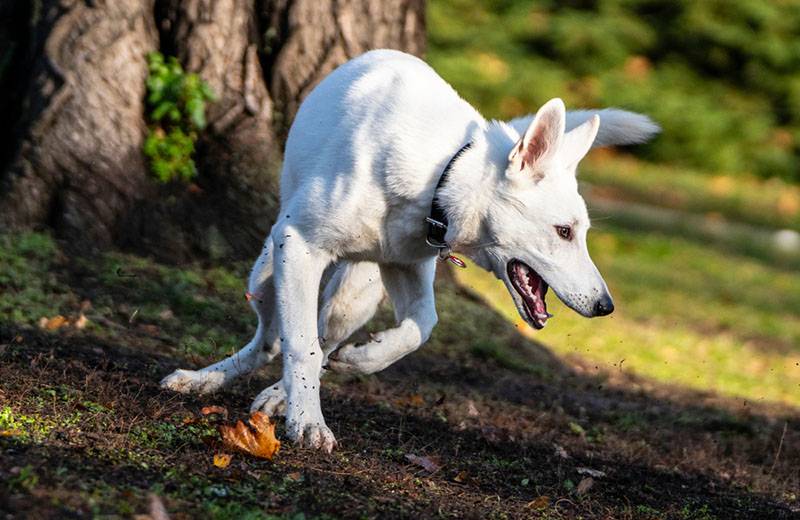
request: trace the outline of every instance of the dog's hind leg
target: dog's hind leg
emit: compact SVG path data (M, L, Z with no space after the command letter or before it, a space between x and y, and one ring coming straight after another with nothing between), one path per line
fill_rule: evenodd
M274 318L273 253L272 237L267 237L264 247L251 272L248 285L248 298L258 317L258 326L253 339L238 352L223 360L200 370L177 370L161 381L161 386L183 393L207 394L218 390L231 382L238 377L259 368L273 359L280 351L280 344L277 340L277 322Z
M385 295L380 270L377 264L370 262L350 262L342 261L337 263L332 275L326 284L320 300L320 312L318 326L323 354L327 360L327 355L371 319ZM285 410L286 394L282 379L263 391L257 396L251 407L251 411L260 410L271 416L282 415ZM324 369L319 376L324 376Z
M332 371L350 373L373 373L381 370L418 348L428 339L437 321L437 316L434 303L433 284L435 273L435 260L409 266L403 265L384 265L380 267L383 282L393 304L398 327L375 334L370 342L359 346L348 344L331 353L328 358L328 366Z

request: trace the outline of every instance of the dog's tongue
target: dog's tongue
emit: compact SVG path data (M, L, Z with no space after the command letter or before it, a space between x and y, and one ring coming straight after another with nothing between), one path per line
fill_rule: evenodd
M533 295L535 296L534 307L534 313L539 316L547 314L547 310L545 298L547 288L544 280L531 270L527 274L530 286L533 288Z

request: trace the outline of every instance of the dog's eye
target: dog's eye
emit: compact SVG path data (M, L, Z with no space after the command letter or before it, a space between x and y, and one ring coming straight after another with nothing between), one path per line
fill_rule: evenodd
M572 240L572 228L569 226L560 226L556 225L555 228L560 238L567 240Z

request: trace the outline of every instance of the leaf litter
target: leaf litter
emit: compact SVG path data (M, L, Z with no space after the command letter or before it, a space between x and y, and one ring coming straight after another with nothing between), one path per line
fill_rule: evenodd
M262 412L257 411L251 414L247 425L240 419L234 426L222 424L218 428L224 445L228 448L256 457L270 460L278 452L281 442L275 437L275 423L271 422L268 416Z

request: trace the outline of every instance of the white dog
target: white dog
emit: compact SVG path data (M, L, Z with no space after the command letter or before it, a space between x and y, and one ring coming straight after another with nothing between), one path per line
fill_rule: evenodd
M549 318L544 298L549 286L570 307L585 317L608 315L614 308L606 284L588 254L586 240L589 223L586 206L577 189L576 166L593 145L643 143L659 130L646 116L618 110L566 112L561 99L549 100L536 115L505 122L487 121L423 61L398 51L378 50L367 53L339 67L314 89L300 107L287 139L281 182L282 208L250 276L248 297L260 320L254 338L237 354L199 371L178 370L161 381L163 386L180 392L209 393L283 354L283 379L258 395L252 407L271 415L285 412L287 436L305 446L331 451L337 442L323 417L320 404L320 377L326 368L336 372L369 373L379 371L422 346L437 323L433 287L436 260L450 256L450 250L461 252L504 281L523 319L540 330ZM341 344L374 315L386 289L399 323L363 345Z

